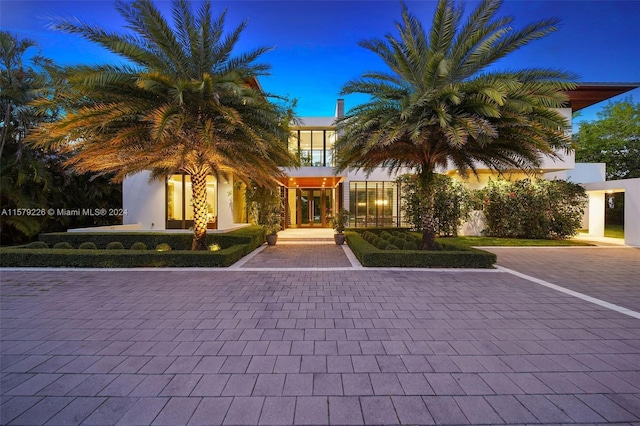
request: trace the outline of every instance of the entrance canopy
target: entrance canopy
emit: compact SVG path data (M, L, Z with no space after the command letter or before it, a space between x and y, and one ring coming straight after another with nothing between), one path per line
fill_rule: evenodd
M333 176L328 177L293 177L285 178L281 179L282 185L289 188L320 188L324 187L329 188L335 188L338 184L344 180L344 178Z

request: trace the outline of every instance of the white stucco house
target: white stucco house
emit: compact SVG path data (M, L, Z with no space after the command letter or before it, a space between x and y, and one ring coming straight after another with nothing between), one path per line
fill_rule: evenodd
M287 177L281 180L281 194L287 207L284 227L330 227L331 214L339 208L347 208L353 216L352 226L405 226L400 207L400 194L394 178L382 169L367 176L357 172L336 173L334 167L333 149L337 136L334 124L336 118L344 115L344 101L338 100L334 117L303 117L293 130L289 142L289 148L300 155L302 167L285 170ZM126 211L121 228L147 230L189 229L193 222L193 211L190 204L191 186L188 175L174 174L161 181L149 181L149 173L144 172L127 178L123 184L123 207ZM604 164L576 164L572 152L558 160L547 159L541 167L541 177L567 179L584 185L589 195L588 220L589 235L601 237L604 233L604 210L607 191L625 192L625 244L640 246L640 221L631 219L640 217L640 179L606 182L604 176ZM208 180L209 229L228 230L247 224L247 214L242 185L232 179L219 181L212 177ZM571 102L560 112L570 121L574 112L638 87L640 84L584 83L568 93ZM479 180L473 178L466 183L471 187L482 187L495 174L488 170L481 170ZM510 176L514 179L525 176L515 170ZM449 174L455 175L455 170L448 170Z

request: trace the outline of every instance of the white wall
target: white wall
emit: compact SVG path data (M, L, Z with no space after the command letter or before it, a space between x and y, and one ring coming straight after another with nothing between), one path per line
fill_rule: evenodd
M604 230L604 213L606 193L613 192L624 192L625 202L624 218L625 218L624 232L626 245L640 247L640 212L640 178L635 179L615 180L611 181L586 183L584 186L589 196L589 234L598 236L603 234ZM601 224L596 223L601 219Z
M124 179L123 186L123 207L128 213L122 217L124 225L133 224L139 224L141 229L156 230L164 230L166 226L165 209L166 211L166 192L164 180L149 181L150 172L145 171Z
M544 174L544 179L559 179L568 180L575 183L604 182L606 179L606 163L575 163L575 169L557 172L553 172Z
M218 229L222 230L236 227L234 223L233 206L233 180L230 176L228 180L223 177L219 178L217 187L218 219Z

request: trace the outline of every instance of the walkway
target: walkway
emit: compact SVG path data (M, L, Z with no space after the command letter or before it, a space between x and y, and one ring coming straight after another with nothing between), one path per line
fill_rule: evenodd
M564 285L635 309L640 296L640 250L628 248L581 248L549 249L497 248L500 265L526 275L497 271L425 271L337 268L333 270L252 270L248 261L241 270L65 271L2 271L1 302L0 424L417 424L446 423L503 424L640 422L640 320L544 286L530 278ZM272 261L286 249L298 253L311 249L311 258L339 253L336 245L277 244L260 252Z

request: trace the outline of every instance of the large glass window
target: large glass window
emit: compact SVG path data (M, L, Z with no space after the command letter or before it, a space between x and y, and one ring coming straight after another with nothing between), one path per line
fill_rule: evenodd
M333 151L336 139L336 132L332 130L293 130L289 140L289 151L295 153L299 154L301 166L308 167L330 167L334 166L334 158Z
M393 181L368 181L356 182L352 181L350 184L350 211L354 216L354 226L359 227L387 227L402 226L400 214L400 206L399 189L397 183Z
M311 131L299 131L300 151L300 156L301 166L312 166L313 162L312 153L312 138Z
M167 201L167 229L187 229L193 226L193 209L191 180L190 176L181 174L175 174L168 177L166 197ZM217 182L214 176L207 176L207 199L208 221L208 229L217 229Z

